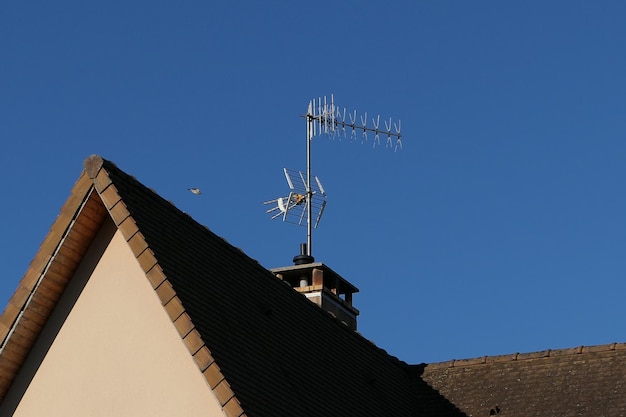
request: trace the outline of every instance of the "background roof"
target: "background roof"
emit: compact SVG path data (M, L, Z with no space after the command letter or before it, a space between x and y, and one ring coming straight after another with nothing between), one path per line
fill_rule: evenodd
M361 333L392 354L412 363L622 341L624 279L624 240L626 201L621 185L624 177L626 72L624 15L626 5L616 1L593 5L582 1L464 4L453 2L317 2L315 7L246 2L220 4L148 2L57 2L53 5L42 1L1 5L0 186L4 193L0 207L3 279L0 283L0 303L7 302L79 174L85 157L95 152L115 163L268 268L289 265L306 233L301 227L269 221L261 203L286 192L281 167L305 168L305 125L301 118L309 99L334 92L337 103L350 109L402 119L404 147L400 153L366 144L318 138L313 142L314 171L322 180L330 202L314 239L313 254L362 290L355 298ZM199 187L204 194L190 194L188 187Z

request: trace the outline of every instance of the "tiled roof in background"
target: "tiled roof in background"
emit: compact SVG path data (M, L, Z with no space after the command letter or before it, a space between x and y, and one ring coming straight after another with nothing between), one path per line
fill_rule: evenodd
M422 367L422 378L469 416L499 415L509 417L548 416L595 416L626 416L626 344L613 344L544 351L531 353L495 356L431 364Z

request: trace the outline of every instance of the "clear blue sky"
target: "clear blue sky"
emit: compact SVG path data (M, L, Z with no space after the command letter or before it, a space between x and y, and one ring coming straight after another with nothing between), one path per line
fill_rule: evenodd
M0 226L2 274L0 300L5 305L81 172L83 159L94 152L112 161L268 268L288 265L306 236L303 228L268 220L262 202L286 192L282 168L305 169L305 112L310 98L335 93L335 102L350 109L402 119L403 147L401 152L321 137L313 141L313 172L321 178L328 194L328 207L314 237L313 255L360 288L354 303L361 311L359 331L379 346L411 364L625 341L626 241L626 163L626 3L619 1L343 1L339 2L59 1L3 2L0 6ZM200 197L187 192L189 186L203 189Z

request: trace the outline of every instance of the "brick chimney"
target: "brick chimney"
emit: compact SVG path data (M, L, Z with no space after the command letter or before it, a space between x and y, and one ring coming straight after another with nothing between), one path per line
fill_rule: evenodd
M269 270L280 279L288 283L297 291L303 294L311 301L338 319L351 329L356 330L356 318L360 311L352 306L352 295L360 290L322 263L311 262L273 269Z

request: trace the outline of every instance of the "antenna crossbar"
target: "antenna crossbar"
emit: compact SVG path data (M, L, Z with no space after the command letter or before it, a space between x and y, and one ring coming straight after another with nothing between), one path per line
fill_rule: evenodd
M351 138L355 140L357 131L361 133L364 140L368 141L368 133L374 133L374 146L379 145L381 136L387 139L386 143L388 147L392 145L394 139L396 142L395 149L402 148L401 120L395 121L391 118L384 120L384 128L380 124L380 115L371 118L371 127L367 125L369 120L367 113L357 118L357 111L347 112L346 108L339 108L334 103L334 97L332 94L329 101L326 96L311 100L309 103L307 114L304 116L310 126L309 139L322 134L328 134L333 136L342 135L347 138L347 132L349 129Z

